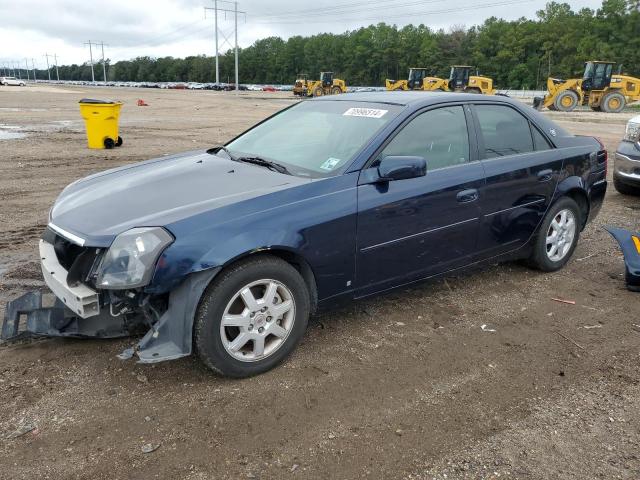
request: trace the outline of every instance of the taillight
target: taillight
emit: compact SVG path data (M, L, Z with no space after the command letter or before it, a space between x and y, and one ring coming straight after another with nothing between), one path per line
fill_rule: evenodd
M600 165L604 165L604 170L607 171L608 167L608 153L603 143L599 138L595 137L594 138L598 143L600 146L600 150L597 155L598 162Z

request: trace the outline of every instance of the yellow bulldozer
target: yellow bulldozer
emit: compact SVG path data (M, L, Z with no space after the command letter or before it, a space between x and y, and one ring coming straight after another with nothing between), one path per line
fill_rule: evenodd
M408 80L386 80L386 86L387 90L411 90L461 92L469 93L494 94L493 81L491 78L471 74L473 67L469 66L456 65L451 67L450 75L448 79L437 77L428 76L427 68L417 67L410 68Z
M335 78L333 72L321 72L320 76L320 80L309 80L307 74L299 74L293 89L294 95L308 97L312 96L315 97L326 95L341 94L347 92L346 82L344 80Z
M580 105L589 106L592 110L616 113L622 111L628 102L640 100L640 78L612 73L615 63L603 61L587 61L585 65L584 73L582 78L564 80L555 78L547 78L547 94L543 97L535 97L534 102L534 107L540 109L544 106L550 110L570 112Z

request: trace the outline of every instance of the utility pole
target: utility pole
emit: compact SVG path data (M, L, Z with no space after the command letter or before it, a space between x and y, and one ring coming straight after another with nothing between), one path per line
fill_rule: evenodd
M91 68L92 82L95 83L94 67L93 63L92 48L92 43L90 39L89 41L85 43L85 45L89 44L90 56L90 64Z
M238 62L238 2L236 1L234 2L235 18L235 89L236 95L239 91L239 86L238 81L239 83Z
M54 58L56 71L56 75L57 81L60 81L59 76L58 65L57 58L57 54L54 54Z
M37 84L36 72L34 59L32 58L33 77L35 83L36 82Z
M235 53L235 81L236 93L239 88L238 83L239 79L238 70L238 14L244 14L246 19L246 12L238 10L238 1L218 0L214 0L214 7L204 7L205 13L205 18L208 10L214 10L215 34L215 65L216 83L219 83L219 46L218 37L219 33L218 24L218 12L228 13L233 13L234 15L235 29L235 43L234 47ZM233 4L233 9L218 6L218 3ZM226 37L223 32L224 40L231 46Z
M106 85L107 80L106 69L106 67L104 53L104 42L102 41L101 40L102 58L103 74L103 78Z
M21 72L20 65L18 61L14 61L13 64L13 68L14 76L15 76L16 68L17 66L18 77L21 81Z
M26 57L25 59L25 64L27 76L27 80L28 82L30 78L29 77L29 72L28 61Z
M48 60L49 56L46 52L45 55L47 67L48 81L51 82L51 77L49 64Z

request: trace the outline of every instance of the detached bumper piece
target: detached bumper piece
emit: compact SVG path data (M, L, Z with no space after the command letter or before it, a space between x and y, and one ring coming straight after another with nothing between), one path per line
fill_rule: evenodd
M43 307L43 291L32 291L7 303L0 339L6 341L13 341L34 336L54 337L103 338L117 338L131 335L130 329L131 325L119 318L114 318L107 314L97 315L87 319L83 319L66 307L62 301L56 298L52 306Z
M619 243L624 256L625 268L625 279L627 288L631 291L640 292L640 233L634 233L623 229L607 226L605 228Z

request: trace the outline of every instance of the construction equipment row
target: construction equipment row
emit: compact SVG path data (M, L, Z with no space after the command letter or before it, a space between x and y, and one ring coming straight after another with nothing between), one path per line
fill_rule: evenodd
M587 61L585 67L583 77L565 80L550 77L547 81L547 94L543 97L535 97L534 107L540 109L544 106L550 110L570 112L578 106L589 106L592 110L616 113L622 111L629 102L640 100L640 78L620 74L613 74L614 62L600 61ZM387 79L385 83L387 91L437 91L475 93L489 95L496 94L493 78L472 74L474 67L466 65L453 65L448 79L428 75L428 69L423 67L412 67L409 71L408 79L396 80ZM346 93L347 89L345 80L334 78L333 72L321 72L319 80L309 80L307 74L298 74L293 90L294 95L306 97Z
M493 79L487 77L471 74L474 67L463 65L456 65L451 67L450 74L448 79L438 77L428 76L428 68L418 67L412 67L409 71L409 76L407 80L386 80L386 89L390 91L403 90L437 91L458 92L486 94L491 95L495 94L495 90L493 87Z

